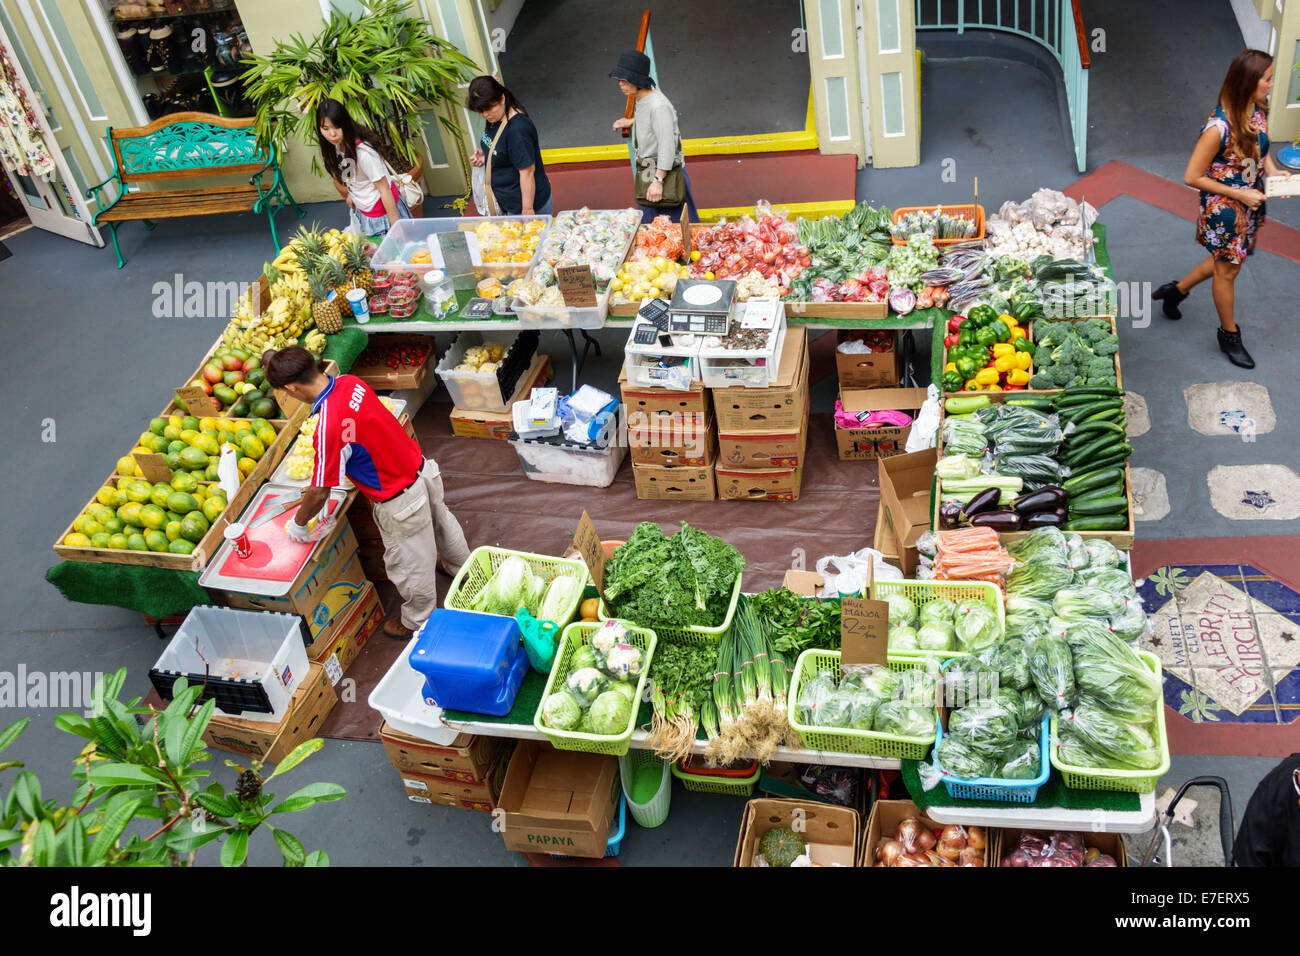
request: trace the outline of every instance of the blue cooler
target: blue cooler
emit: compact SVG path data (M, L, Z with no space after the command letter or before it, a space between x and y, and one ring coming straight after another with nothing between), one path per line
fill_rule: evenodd
M450 609L435 609L417 634L417 642L408 659L412 668L424 675L423 696L428 704L442 708L498 716L508 715L529 667L529 660L522 644L519 626L513 617Z

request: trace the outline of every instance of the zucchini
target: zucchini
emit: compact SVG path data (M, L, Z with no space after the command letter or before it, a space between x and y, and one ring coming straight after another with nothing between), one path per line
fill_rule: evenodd
M1041 411L1048 414L1054 407L1051 399L1044 396L1017 396L1005 398L1003 404L1030 408Z
M1081 494L1089 490L1110 485L1114 483L1123 481L1125 474L1123 467L1115 466L1110 466L1081 473L1065 481L1062 486L1071 496Z
M1064 528L1068 531L1120 531L1128 529L1128 515L1108 515L1072 516Z
M1077 502L1084 502L1113 497L1124 497L1126 489L1125 482L1121 479L1120 481L1086 490L1071 496L1069 502L1071 508Z
M1067 445L1077 445L1087 440L1086 436L1100 437L1104 434L1113 434L1123 438L1127 437L1125 429L1117 423L1101 420L1089 420L1084 423L1076 426L1074 430L1063 437Z
M1117 387L1107 386L1087 386L1065 389L1057 398L1058 403L1067 403L1076 398L1083 396L1102 396L1106 397L1122 395L1122 391Z
M1095 421L1113 421L1122 425L1126 423L1126 416L1122 406L1117 408L1109 408L1083 419L1084 422Z
M1126 445L1116 446L1112 451L1102 454L1092 461L1079 464L1074 467L1086 467L1094 469L1112 466L1124 467L1132 451L1131 446Z
M1110 433L1106 433L1090 441L1075 445L1066 450L1063 462L1073 469L1094 460L1103 457L1109 452L1123 444L1123 440Z
M950 397L945 402L945 411L950 414L967 414L990 404L991 400L987 394L982 395L976 394L974 395L963 395Z
M1070 421L1081 421L1100 413L1113 411L1122 412L1123 407L1122 399L1104 399L1098 402L1071 406L1059 412L1060 416Z
M1071 499L1068 503L1068 508L1071 518L1078 516L1116 515L1126 514L1128 506L1128 498L1123 495L1111 495L1113 496L1085 500Z

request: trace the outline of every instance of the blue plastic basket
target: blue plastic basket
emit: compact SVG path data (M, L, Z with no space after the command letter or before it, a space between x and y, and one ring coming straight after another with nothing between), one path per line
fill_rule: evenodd
M1049 756L1050 719L1045 713L1040 722L1040 775L1032 780L1012 780L996 778L986 778L960 779L945 772L942 779L950 796L955 799L994 801L1017 803L1031 803L1036 799L1039 788L1049 780L1051 769ZM944 736L942 719L937 723L935 745L937 762L937 749ZM944 663L944 670L952 661Z
M625 834L626 826L627 801L624 795L620 793L616 827L612 830L607 842L605 857L617 857L621 850L621 844ZM565 857L565 854L549 854L553 857Z

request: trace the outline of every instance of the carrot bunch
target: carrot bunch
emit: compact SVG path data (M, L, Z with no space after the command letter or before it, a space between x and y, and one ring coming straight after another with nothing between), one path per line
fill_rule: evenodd
M976 580L994 582L1001 588L1005 587L1004 575L1014 567L1014 559L1000 543L996 532L988 528L965 528L938 532L936 536L937 556L933 566L936 578L946 580Z

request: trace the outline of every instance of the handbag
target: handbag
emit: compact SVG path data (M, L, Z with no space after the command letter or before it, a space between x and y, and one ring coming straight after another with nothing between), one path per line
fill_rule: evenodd
M397 187L399 195L409 208L413 208L422 204L424 200L424 190L422 184L416 182L409 173L397 174L389 163L385 160L386 169L390 179Z
M663 183L662 199L652 202L647 199L648 187L654 182L657 171L657 164L655 158L638 158L635 197L638 204L667 209L674 209L683 205L686 199L686 190L684 164L676 164L668 173Z

